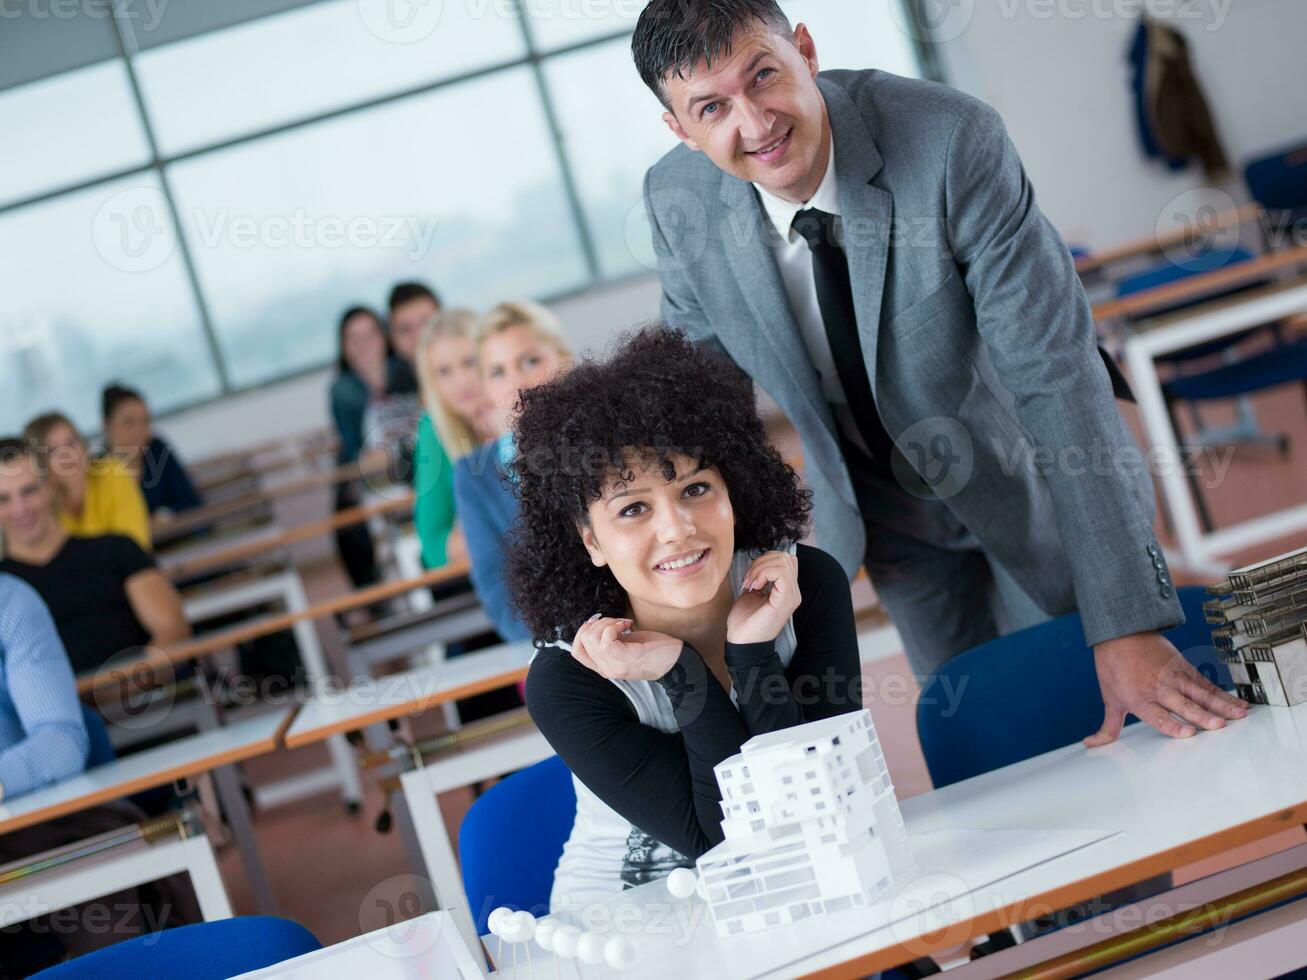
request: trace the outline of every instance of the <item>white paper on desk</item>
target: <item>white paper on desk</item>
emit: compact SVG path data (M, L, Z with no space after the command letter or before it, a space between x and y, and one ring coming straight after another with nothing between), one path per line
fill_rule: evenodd
M971 918L986 909L975 908L969 896L976 891L1119 833L1106 830L953 830L911 835L910 842L922 875L872 907L804 919L797 923L724 939L718 938L705 903L696 897L686 901L674 901L660 882L614 896L604 904L613 910L610 921L627 923L620 932L635 944L640 961L621 975L623 979L681 977L750 978L768 974L783 975L787 966L851 940L867 937L872 949L887 947ZM589 980L573 960L559 963L561 980ZM554 957L536 948L534 967L546 966L542 980L555 972ZM510 965L494 976L526 980L532 976L524 962L514 971ZM633 923L633 900L638 895L646 902L643 922ZM872 943L872 934L888 926L883 942Z

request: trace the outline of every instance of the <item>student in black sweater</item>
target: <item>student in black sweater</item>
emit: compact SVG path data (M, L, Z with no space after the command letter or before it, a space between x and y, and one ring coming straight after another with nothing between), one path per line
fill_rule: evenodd
M555 877L551 908L573 907L684 867L722 839L720 795L712 768L753 736L861 708L859 662L849 584L838 563L825 552L801 544L811 496L766 438L750 382L719 355L675 333L650 328L626 340L608 362L585 361L553 383L524 392L515 431L515 473L522 513L509 567L514 603L541 644L527 679L527 702L533 719L577 778L578 816Z

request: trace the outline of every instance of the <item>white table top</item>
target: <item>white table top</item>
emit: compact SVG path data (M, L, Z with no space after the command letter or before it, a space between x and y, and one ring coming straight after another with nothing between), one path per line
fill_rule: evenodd
M409 715L414 715L451 701L515 682L507 676L524 674L534 650L529 642L496 646L459 656L434 666L357 681L340 691L316 695L305 703L286 735L286 746L295 748L322 740L328 736Z
M193 562L210 555L236 548L275 539L282 534L283 530L278 522L274 521L232 533L215 535L172 547L167 545L156 554L158 566L165 571L176 566Z
M931 951L917 939L952 924L947 938L955 944L988 930L998 912L1009 922L1030 918L1013 909L1043 899L1060 908L1233 847L1307 822L1307 706L1292 708L1254 707L1246 719L1187 740L1168 740L1141 723L1130 727L1116 744L1091 750L1077 744L903 802L903 812L910 835L973 831L1029 831L1039 847L1059 840L1033 831L1055 831L1102 839L1031 867L1021 847L1009 847L1005 858L1014 873L958 895L958 883L993 879L982 854L944 874L922 861L929 875L895 898L919 911L923 892L943 899L941 906L820 949L823 937L839 933L838 924L808 920L759 935L718 939L698 898L680 904L670 899L662 881L624 892L608 904L660 911L665 932L651 948L641 931L635 935L656 969L622 976L735 977L790 977L843 965L857 977ZM543 978L555 972L548 955L536 949L535 967ZM504 973L520 979L530 976L525 963ZM562 977L578 978L575 965L562 964ZM869 925L880 918L865 910Z
M235 980L330 980L365 977L369 980L471 980L485 976L485 971L478 963L449 912L438 911L395 924L263 969L239 975Z
M274 751L289 718L290 711L274 711L213 730L198 733L98 766L70 779L0 803L0 834L39 823L216 768Z

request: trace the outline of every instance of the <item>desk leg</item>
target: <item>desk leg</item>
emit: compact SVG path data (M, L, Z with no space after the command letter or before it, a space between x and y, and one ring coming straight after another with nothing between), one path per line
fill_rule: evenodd
M431 877L438 908L451 908L466 905L461 876L454 851L441 814L435 790L424 769L401 773L402 795L413 824L418 852L425 868Z
M399 835L415 880L415 888L424 911L433 911L440 908L436 894L427 875L427 868L423 860L420 835L416 828L414 816L407 804L405 792L392 793L389 804L393 828ZM395 744L389 725L382 723L367 726L363 733L365 741L370 751L382 751Z
M1224 575L1227 567L1213 561L1206 546L1194 503L1185 482L1182 467L1187 464L1180 452L1176 432L1172 429L1152 355L1132 338L1126 340L1124 353L1143 423L1154 455L1161 454L1159 479L1162 491L1174 524L1183 563L1188 568L1195 571Z
M234 840L238 847L257 911L265 915L276 915L276 905L254 831L250 812L243 793L237 765L215 767L211 774ZM206 699L202 698L198 721L200 730L212 730L220 727L215 707Z
M354 754L343 734L329 737L326 743L340 786L343 799L350 811L358 811L362 801L362 784ZM313 623L307 620L294 624L293 631L312 691L316 695L325 689L329 674L317 631ZM286 599L288 610L298 612L309 607L299 574L291 572L287 586Z

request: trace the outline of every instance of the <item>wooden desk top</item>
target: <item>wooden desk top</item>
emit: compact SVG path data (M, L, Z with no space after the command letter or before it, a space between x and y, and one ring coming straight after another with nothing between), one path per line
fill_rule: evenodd
M1263 255L1251 260L1241 262L1128 296L1100 303L1091 309L1095 322L1120 317L1135 317L1209 295L1248 284L1307 263L1307 246L1296 246Z
M73 778L0 803L0 834L31 826L178 780L202 774L220 766L239 762L274 751L281 746L285 732L294 718L297 707L281 711L273 711L213 730L187 736L88 770Z
M1179 227L1164 235L1152 235L1116 246L1091 253L1076 260L1076 271L1081 274L1097 270L1107 265L1127 259L1155 253L1184 242L1194 233L1191 228ZM1256 219L1263 212L1259 204L1254 203L1223 212L1203 224L1203 231L1210 232Z
M235 564L263 554L370 520L372 517L412 510L415 495L407 491L394 498L342 510L324 519L303 524L271 537L262 537L235 543L228 547L213 551L167 566L166 573L172 580L182 579Z
M332 735L357 730L376 723L419 714L434 707L466 697L511 685L525 679L533 648L530 642L498 646L465 654L435 666L358 681L336 693L320 695L306 702L286 735L286 747L296 748L323 740Z
M125 662L108 665L93 673L78 675L77 683L79 693L106 692L115 687L148 688L171 680L175 664L193 660L231 647L237 644L283 631L298 623L361 608L418 589L466 577L471 567L464 561L428 571L412 578L385 582L336 597L301 610L260 617L235 626Z

